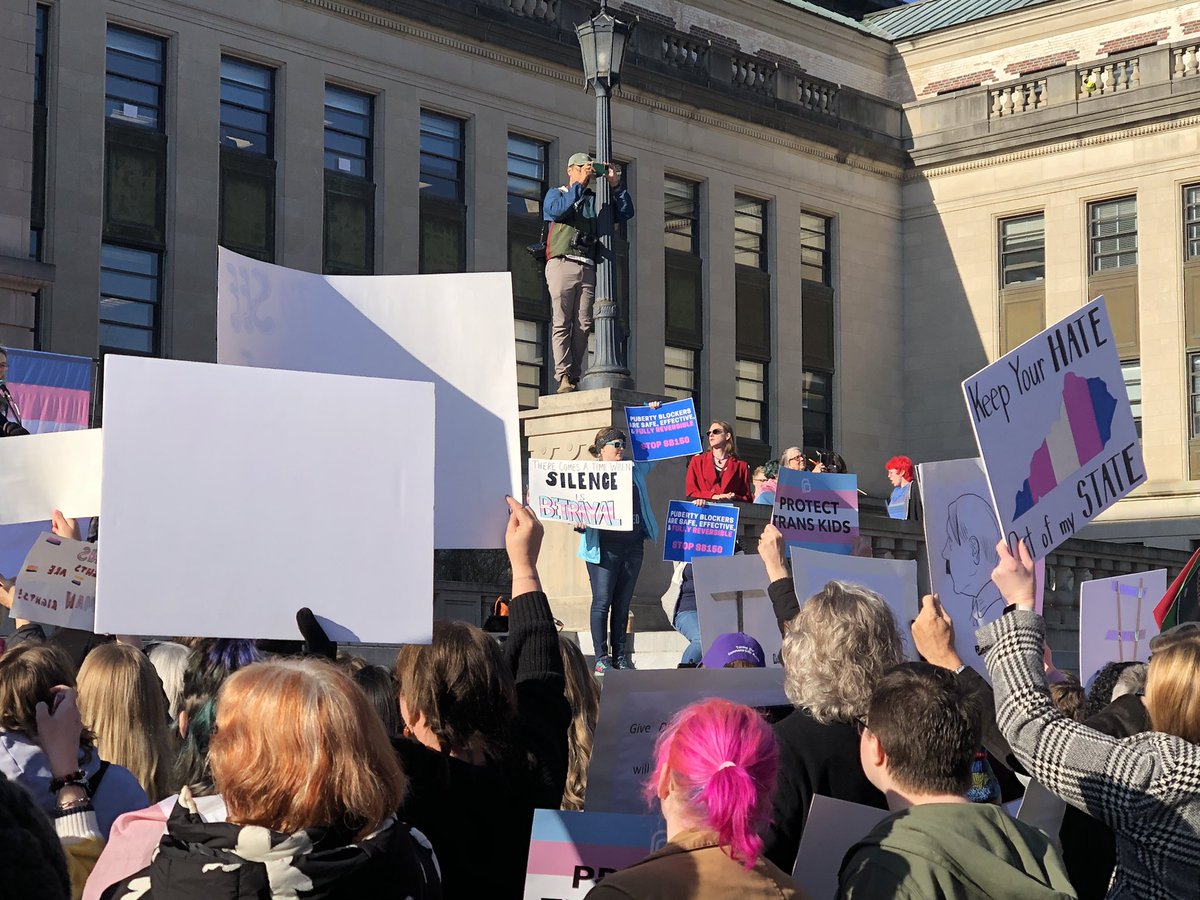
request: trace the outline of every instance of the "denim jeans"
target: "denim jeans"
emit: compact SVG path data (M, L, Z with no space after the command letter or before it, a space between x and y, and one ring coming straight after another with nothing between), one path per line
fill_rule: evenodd
M690 643L685 650L681 659L682 664L696 665L702 661L702 643L697 610L681 610L676 613L673 624L675 630L688 639Z
M643 560L643 541L607 541L602 537L600 543L600 560L598 564L586 563L592 591L590 622L595 659L608 656L615 660L625 655L628 615L637 580ZM611 648L608 640L611 626Z

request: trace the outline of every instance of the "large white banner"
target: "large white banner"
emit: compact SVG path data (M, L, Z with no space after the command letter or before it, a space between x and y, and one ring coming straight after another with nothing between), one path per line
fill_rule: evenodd
M801 606L810 597L822 590L827 583L834 580L860 585L879 595L892 611L904 642L906 656L915 658L909 625L919 612L919 598L917 594L917 564L915 560L903 560L839 556L822 552L793 547L790 552L795 590Z
M1149 641L1160 632L1153 611L1166 592L1168 581L1166 568L1082 582L1080 586L1079 638L1080 645L1079 672L1081 682L1085 684L1108 662L1148 662L1150 654Z
M311 430L357 432L368 418L395 418L408 426L390 451L404 456L417 444L431 444L435 450L430 479L436 481L435 546L447 550L503 547L504 494L520 496L520 437L517 409L513 301L509 272L413 276L323 276L259 262L221 248L219 252L218 295L218 361L227 364L430 382L436 385L437 432L425 431L404 406L348 410L338 397L327 405L309 404Z
M783 668L770 667L755 669L715 669L611 670L605 675L600 710L588 772L586 806L588 811L635 813L646 813L646 807L641 788L652 769L654 742L675 713L691 703L711 697L719 697L754 707L782 706L790 703L783 692Z
M414 436L433 432L434 388L432 384L109 355L105 362L102 528L97 590L96 629L113 633L299 639L294 613L309 606L332 639L339 641L429 642L432 629L433 445ZM356 426L314 428L313 410L337 407ZM379 409L403 409L403 416L378 416Z
M695 594L703 651L707 652L716 636L731 632L744 632L755 638L763 648L768 666L779 666L782 639L768 590L770 580L759 555L739 555L730 557L697 557L692 560Z
M531 458L528 463L529 505L543 522L552 521L610 531L631 531L633 527L633 461L560 460Z
M68 517L94 516L100 509L101 434L100 429L79 430L0 438L0 525L46 521L54 509L59 509Z
M1104 297L1099 297L964 381L963 392L1002 529L1011 548L1023 540L1034 559L1040 559L1146 480L1145 468Z

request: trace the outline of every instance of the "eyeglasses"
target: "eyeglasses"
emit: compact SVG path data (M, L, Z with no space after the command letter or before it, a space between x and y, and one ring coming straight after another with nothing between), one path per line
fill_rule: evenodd
M706 434L710 435L718 435L728 433L722 429L712 429Z
M607 446L611 446L619 450L625 449L625 440L615 440L607 441L605 445Z
M854 719L855 726L858 734L861 736L865 730L867 730L869 726L866 716L859 716Z

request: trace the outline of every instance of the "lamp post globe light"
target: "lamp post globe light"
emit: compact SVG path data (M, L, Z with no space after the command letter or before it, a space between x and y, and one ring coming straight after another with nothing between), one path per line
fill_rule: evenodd
M598 208L597 235L600 246L596 269L594 328L595 332L595 354L593 363L581 379L581 389L615 388L631 390L634 385L629 371L618 355L618 311L615 299L613 241L614 221L608 181L601 177L594 180ZM632 26L615 18L608 13L605 0L601 0L599 12L588 21L576 26L586 82L596 96L596 159L610 163L612 156L612 138L609 112L611 92L619 85L621 67Z

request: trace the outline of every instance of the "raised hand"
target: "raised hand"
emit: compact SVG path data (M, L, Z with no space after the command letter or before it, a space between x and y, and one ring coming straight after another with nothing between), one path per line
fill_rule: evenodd
M953 621L934 593L922 596L920 612L911 627L915 650L930 664L949 669L956 669L963 664L954 647Z
M1033 610L1035 606L1036 590L1034 562L1024 541L1018 541L1018 554L1014 556L1005 541L1001 540L997 545L999 560L991 575L992 581L999 589L1006 603L1013 604L1021 608Z

